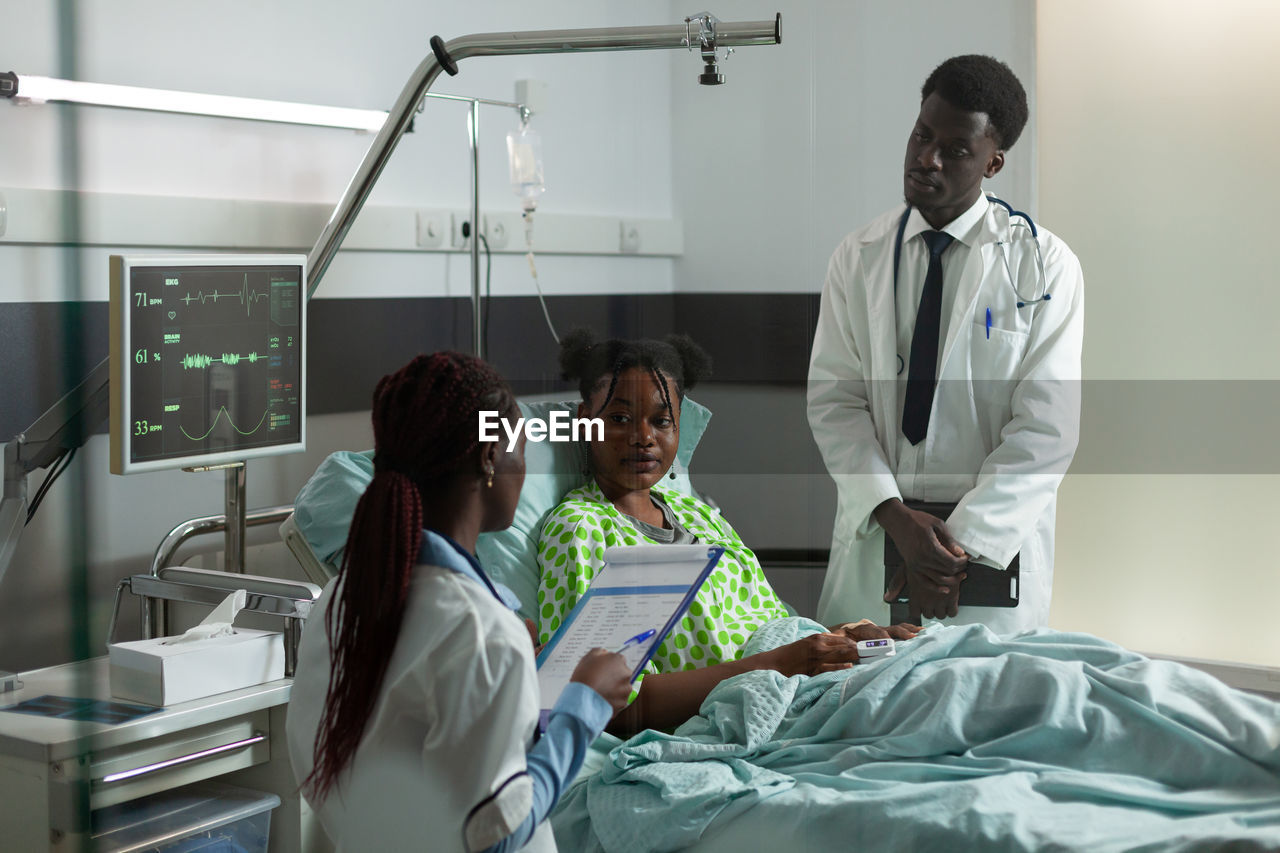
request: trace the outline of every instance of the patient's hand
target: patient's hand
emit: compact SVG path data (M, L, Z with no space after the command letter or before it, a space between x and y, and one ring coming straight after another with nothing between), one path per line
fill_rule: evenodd
M829 631L835 634L843 634L856 642L865 640L891 638L895 640L912 640L921 629L919 625L908 623L900 623L890 626L884 627L876 625L867 620L856 622L846 623L831 627Z
M751 657L765 659L758 661L743 659L747 662L757 662L786 676L801 675L815 675L825 672L848 668L858 661L856 641L843 634L831 633L822 633L808 636L794 642Z
M536 654L541 651L542 645L538 641L538 629L535 623L529 618L525 616L524 622L532 641L535 653Z

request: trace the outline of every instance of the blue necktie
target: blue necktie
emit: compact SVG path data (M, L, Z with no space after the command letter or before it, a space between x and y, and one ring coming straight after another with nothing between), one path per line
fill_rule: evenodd
M912 338L907 386L902 419L902 431L914 446L926 436L935 391L943 288L941 255L954 238L950 234L937 231L926 231L921 234L931 253Z

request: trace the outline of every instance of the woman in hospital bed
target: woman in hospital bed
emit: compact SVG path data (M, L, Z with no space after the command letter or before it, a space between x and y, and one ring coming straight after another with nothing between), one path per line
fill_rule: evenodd
M886 630L865 624L827 628L804 619L790 618L733 529L707 504L661 485L676 451L682 393L706 373L707 357L689 341L600 343L579 332L562 344L562 366L583 392L579 416L605 419L604 441L591 444L592 480L567 494L545 522L539 544L541 582L536 599L543 642L590 586L607 546L691 540L724 546L727 551L683 621L659 648L632 704L609 724L611 732L640 732L625 742L605 735L551 817L560 849L580 851L819 849L1077 850L1126 851L1280 850L1280 705L1229 688L1203 673L1170 662L1152 661L1093 636L1045 630L1000 638L979 624L933 628L899 648L898 655L854 667L853 637L883 636ZM897 625L886 632L903 639L919 629Z
M680 411L684 393L709 373L711 359L688 337L673 336L664 341L599 341L583 329L566 336L561 345L561 367L567 379L578 380L582 399L577 417L603 419L604 441L589 442L591 480L568 493L544 523L538 546L540 577L538 600L540 642L546 642L584 594L603 565L604 548L618 545L699 543L724 547L725 553L682 620L659 647L641 679L636 700L610 724L613 732L675 727L696 713L707 693L722 680L751 670L768 669L787 675L810 675L847 668L857 661L856 641L886 637L909 640L920 628L904 624L885 629L864 621L825 628L807 619L808 636L746 657L742 648L763 624L790 616L765 577L754 554L719 513L700 500L663 485L678 448Z

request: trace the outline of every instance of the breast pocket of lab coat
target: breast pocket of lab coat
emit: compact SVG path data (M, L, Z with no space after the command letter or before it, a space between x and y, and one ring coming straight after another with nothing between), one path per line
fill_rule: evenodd
M1003 329L993 324L989 329L984 321L971 324L970 371L973 397L979 411L992 420L991 426L998 430L1011 418L1011 399L1019 376L1020 366L1029 342L1029 335L1026 331Z

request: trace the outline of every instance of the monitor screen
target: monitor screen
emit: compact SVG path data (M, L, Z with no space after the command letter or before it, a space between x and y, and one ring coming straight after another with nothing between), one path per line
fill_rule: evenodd
M305 449L305 255L238 255L110 256L110 435L112 472L121 474L172 468L205 466Z

